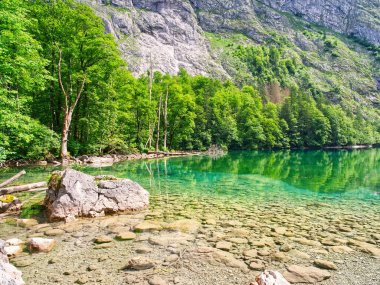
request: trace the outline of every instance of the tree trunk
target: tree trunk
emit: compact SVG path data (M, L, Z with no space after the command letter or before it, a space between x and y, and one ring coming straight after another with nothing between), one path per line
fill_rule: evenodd
M65 103L64 111L65 111L64 117L64 121L62 129L61 146L61 158L63 163L68 157L68 153L67 148L69 131L72 119L73 112L78 103L79 100L84 90L86 79L86 75L84 76L79 89L78 88L74 98L72 98L73 88L73 84L72 79L70 74L69 79L69 84L65 90L64 84L62 79L61 68L62 56L62 52L59 48L58 76L58 79L61 90L64 97ZM73 102L69 107L69 100Z
M61 151L60 155L61 159L67 159L68 157L68 152L67 148L69 131L71 123L72 116L72 112L68 111L65 111L65 115L64 122L62 130L61 143Z
M149 103L151 103L152 99L153 78L153 72L152 61L152 57L150 54L150 62L149 79ZM148 120L148 132L149 132L148 136L148 140L147 145L148 143L148 148L151 149L152 145L152 135L151 120L150 115L148 112L149 117Z
M168 112L168 92L169 94L168 88L168 84L166 87L165 108L164 106L164 148L166 152L167 146L167 136L168 122L167 118Z
M13 182L23 175L27 173L25 172L27 171L23 170L22 171L15 175L9 179L1 183L0 184L0 188L12 183Z
M16 186L0 189L0 195L4 195L19 192L28 191L32 189L40 188L45 187L47 186L47 182L43 181L45 182L40 182L28 184Z
M158 110L158 117L157 130L156 145L155 149L156 153L158 152L159 148L160 129L161 112L162 99L162 95L160 95Z

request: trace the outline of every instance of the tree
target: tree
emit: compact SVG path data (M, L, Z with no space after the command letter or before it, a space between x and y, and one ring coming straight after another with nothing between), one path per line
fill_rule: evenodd
M29 17L28 11L24 2L20 0L5 0L0 2L0 146L2 159L21 158L19 157L40 159L56 151L57 136L37 120L31 118L30 102L33 94L43 92L48 75L45 69L47 61L42 58L40 54L41 48L40 44L35 40L29 31L34 27L33 22Z
M61 158L64 159L68 157L67 143L74 112L90 85L96 85L98 80L104 76L104 73L109 73L110 67L116 68L123 64L121 60L115 43L111 35L104 33L104 27L103 23L93 12L89 7L71 0L58 0L53 2L41 0L34 2L34 12L37 18L41 18L45 20L39 22L38 31L36 35L41 40L45 42L45 57L48 58L52 67L51 72L52 77L58 80L61 96L63 96L63 104L58 104L58 113L63 110L61 132ZM57 90L53 89L53 100L62 101L58 97ZM56 64L57 68L53 68Z

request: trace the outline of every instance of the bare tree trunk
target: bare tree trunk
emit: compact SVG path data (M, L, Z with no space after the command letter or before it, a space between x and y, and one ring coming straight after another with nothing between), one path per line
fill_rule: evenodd
M150 53L150 63L149 80L149 103L151 103L152 99L153 78L153 72L152 61L152 57ZM150 118L150 114L149 113L148 124L148 132L149 132L148 136L148 140L147 142L149 149L152 147L152 131Z
M156 153L158 152L159 148L160 129L161 112L162 99L162 95L160 95L158 110L158 118L156 139L156 145L155 149Z
M28 191L32 189L40 188L45 187L47 186L47 182L43 181L43 182L32 183L23 185L16 186L0 189L0 195L2 195L14 193L19 192Z
M68 156L67 144L68 142L69 129L71 124L72 117L72 113L69 112L71 111L65 110L64 124L63 124L61 140L61 150L60 157L63 159L67 158Z
M0 188L10 184L16 180L23 175L27 173L25 172L27 171L23 170L22 171L15 175L9 179L1 183L0 184Z
M68 138L73 112L78 103L79 100L83 92L86 80L86 76L84 76L80 88L75 95L75 98L71 106L69 106L69 96L70 100L73 92L72 87L73 85L71 76L69 76L69 84L66 89L64 88L61 71L62 53L61 49L59 51L58 74L58 79L62 92L64 96L65 103L64 116L64 121L62 129L61 146L61 151L60 155L62 160L68 159L68 153L67 148Z
M169 91L168 89L168 85L167 83L166 90L165 102L164 113L164 148L166 151L167 147L167 136L168 122L167 118L168 112L168 95Z

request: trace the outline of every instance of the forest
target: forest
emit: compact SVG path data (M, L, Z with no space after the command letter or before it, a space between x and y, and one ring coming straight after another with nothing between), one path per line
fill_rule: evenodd
M192 76L182 69L177 75L161 74L152 68L143 76L136 78L130 73L112 35L105 33L103 21L87 6L72 0L1 0L0 5L0 161L12 159L44 159L92 154L121 154L152 151L189 150L205 150L213 143L229 149L313 148L362 144L374 144L380 141L380 123L367 118L360 110L349 110L327 100L302 73L302 66L281 54L281 43L275 40L266 46L238 47L236 56L243 58L256 81L252 86L243 86L231 80L222 81L204 76ZM264 92L272 86L287 90L287 95L273 100Z

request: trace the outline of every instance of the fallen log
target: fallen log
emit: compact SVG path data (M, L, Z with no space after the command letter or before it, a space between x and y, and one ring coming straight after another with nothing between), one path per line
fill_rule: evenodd
M23 175L27 173L25 172L27 171L23 170L22 171L15 175L9 179L1 183L0 184L0 188L4 188L3 187L10 184L19 178Z
M23 185L16 186L0 189L0 195L2 195L14 193L18 192L29 191L33 189L39 188L43 188L47 186L47 182L43 181L45 182L40 182L27 184Z

